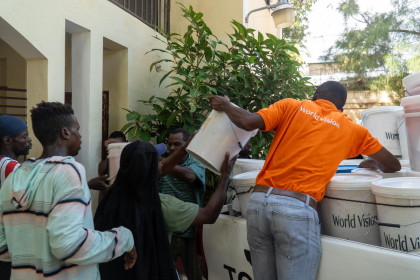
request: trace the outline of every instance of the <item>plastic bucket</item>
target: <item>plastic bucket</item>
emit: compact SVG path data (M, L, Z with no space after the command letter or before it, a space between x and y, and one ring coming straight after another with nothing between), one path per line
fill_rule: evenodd
M420 95L414 95L416 96L411 96L405 97L401 99L401 105L404 109L404 112L407 113L413 113L420 112Z
M122 143L114 143L110 144L107 146L108 154L109 174L109 179L111 185L114 181L119 169L120 165L120 159L121 153L125 146L131 143L127 142L124 142Z
M347 160L343 160L340 164L341 165L357 165L357 166L364 160L362 159L345 159Z
M233 168L232 175L234 176L243 173L256 170L260 170L264 167L265 160L249 159L237 159Z
M379 175L383 177L384 178L391 178L404 177L411 176L407 174L409 169L408 167L402 167L399 171L391 173L384 173L377 169L363 168L357 168L352 170L351 172L355 174L360 174L375 175Z
M420 95L420 86L418 86L413 88L412 88L408 90L406 90L407 97L408 96Z
M241 148L245 146L249 139L256 134L258 130L248 131L238 128L229 118L225 113L212 110L198 132L187 147L187 152L193 156L198 161L210 170L217 174L220 174L220 169L226 152L230 152L230 157L232 158L240 152Z
M357 165L344 165L340 164L337 169L336 172L337 173L351 173L353 169L355 169L359 166Z
M412 169L408 169L407 172L407 176L410 177L420 177L420 172L411 170Z
M235 189L236 193L236 197L232 204L233 209L241 212L242 216L246 218L246 210L247 206L255 185L257 175L259 174L259 170L252 171L236 175L232 179L233 185ZM239 208L238 206L239 203Z
M406 89L408 91L413 88L420 86L420 72L416 72L403 78L402 81L403 85Z
M361 114L362 125L368 129L372 136L378 138L379 142L389 150L393 155L397 156L401 156L401 151L398 132L397 131L397 125L395 119L394 112L401 110L401 106L380 106L367 109L362 111Z
M409 158L408 151L407 136L406 131L406 127L403 108L401 106L401 110L394 113L397 127L397 132L399 136L399 140L401 151L402 159L405 160Z
M395 225L396 226L380 225L381 246L393 249L407 252L420 249L420 216L420 177L406 177L404 178L391 178L376 181L372 183L372 191L375 195L377 204L378 219L380 223L386 223Z
M336 174L327 185L325 195L320 204L320 209L321 219L323 224L324 234L349 240L356 241L373 245L380 245L379 227L370 217L377 218L376 208L374 204L364 204L365 211L369 216L364 213L362 206L365 200L371 192L371 183L382 178L381 176L377 175L351 174ZM368 202L375 202L373 195L370 195Z
M420 171L420 112L412 113L404 114L406 124L407 134L408 151L410 163L411 168L415 171Z
M402 167L406 167L410 168L410 166L411 168L410 163L408 159L403 160L402 158L400 161L400 163Z

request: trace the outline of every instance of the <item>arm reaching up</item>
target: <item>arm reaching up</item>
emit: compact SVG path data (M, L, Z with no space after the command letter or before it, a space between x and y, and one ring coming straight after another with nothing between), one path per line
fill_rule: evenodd
M217 187L206 206L207 207L201 208L200 207L197 215L192 224L193 225L210 224L214 223L219 215L224 203L226 199L226 193L228 185L229 176L232 170L236 160L238 156L233 157L230 161L229 158L230 154L227 152L223 161L221 169L221 176Z
M264 130L265 126L264 120L260 115L256 113L252 113L248 111L233 105L229 100L228 96L209 96L211 106L214 110L219 111L225 112L233 123L239 127L245 130L250 131L257 129Z

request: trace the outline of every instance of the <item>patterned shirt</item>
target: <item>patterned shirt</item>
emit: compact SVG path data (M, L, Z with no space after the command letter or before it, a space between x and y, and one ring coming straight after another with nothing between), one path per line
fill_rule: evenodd
M14 169L20 165L21 164L17 161L11 158L4 156L0 156L0 187L1 189L1 184L4 182L7 177Z
M205 190L205 167L202 165L192 157L189 154L187 160L182 164L180 166L188 168L192 170L196 175L198 180L191 184L180 180L170 175L165 176L160 179L159 186L159 192L171 195L185 202L189 202L197 204L200 206ZM183 237L188 238L193 238L195 235L195 231L193 227L189 227L186 232L180 233L174 233L175 236Z
M12 274L11 279L83 279L100 279L97 263L109 261L132 249L134 245L132 234L128 229L121 227L104 232L94 231L93 226L90 193L86 181L84 167L71 157L55 157L37 160L29 160L24 163L12 173L3 185L0 191L0 260L12 261Z

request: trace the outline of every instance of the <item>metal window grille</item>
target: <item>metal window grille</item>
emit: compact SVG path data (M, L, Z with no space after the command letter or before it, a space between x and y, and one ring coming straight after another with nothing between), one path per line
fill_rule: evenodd
M27 113L26 115L27 105L27 90L25 89L8 88L7 86L0 86L0 116L5 114L14 116L19 117L26 121Z
M159 27L167 33L171 32L170 31L170 0L109 0L113 3L124 9L126 11L139 19L154 29L156 29L155 26Z

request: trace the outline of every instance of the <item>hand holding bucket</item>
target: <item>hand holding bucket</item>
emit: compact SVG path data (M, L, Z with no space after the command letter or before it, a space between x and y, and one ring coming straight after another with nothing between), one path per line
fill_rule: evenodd
M230 152L230 159L237 155L250 138L257 133L258 129L251 131L247 131L236 126L225 113L212 110L206 120L188 146L186 150L190 154L198 161L216 174L220 174L220 170L226 151ZM216 105L212 103L213 108L224 110L223 109L225 102L230 103L228 97L222 97L217 99L221 101Z

